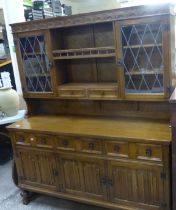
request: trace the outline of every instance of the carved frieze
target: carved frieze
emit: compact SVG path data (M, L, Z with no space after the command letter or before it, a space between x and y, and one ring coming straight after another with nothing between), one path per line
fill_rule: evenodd
M157 6L140 6L125 8L116 9L107 11L95 12L83 14L69 16L67 17L59 17L41 20L32 21L28 22L13 24L12 25L11 24L13 33L22 32L32 31L39 30L56 28L79 25L95 23L103 22L107 22L111 21L129 19L143 17L147 17L155 15L164 15L171 14L171 7L168 3L163 5Z

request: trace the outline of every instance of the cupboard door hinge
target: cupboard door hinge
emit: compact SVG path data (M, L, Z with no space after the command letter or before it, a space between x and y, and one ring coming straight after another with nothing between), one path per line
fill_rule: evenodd
M166 89L167 92L171 94L174 90L174 87L172 86L167 86Z
M123 60L122 59L118 59L117 61L117 65L119 66L123 66L121 67L125 66L123 64Z
M53 171L53 175L56 176L60 175L59 174L57 170L55 168Z
M166 179L166 173L165 172L161 172L160 176L162 180L163 179Z
M16 48L17 44L17 39L14 39L14 45Z
M170 25L168 24L164 24L163 27L165 31L169 31L170 29Z
M48 70L51 70L52 69L54 65L52 61L49 61L48 64Z
M167 203L161 203L161 208L167 208Z

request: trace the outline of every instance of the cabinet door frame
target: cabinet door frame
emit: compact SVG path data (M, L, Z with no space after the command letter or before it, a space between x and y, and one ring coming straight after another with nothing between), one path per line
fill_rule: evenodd
M110 160L108 164L108 176L112 182L112 185L109 190L109 201L120 205L125 205L133 207L139 208L139 203L142 210L144 207L145 209L156 210L161 208L162 209L163 208L162 205L167 203L167 205L166 209L168 209L170 204L169 200L166 201L165 198L166 193L167 192L163 191L167 189L166 184L168 185L167 180L161 176L164 174L164 168L162 165L152 164L148 164L137 162L122 161L118 160ZM143 203L139 200L138 199L137 194L135 198L137 200L135 201L131 201L126 198L127 199L121 199L123 198L116 199L114 195L115 185L115 181L113 178L113 166L126 169L129 170L141 170L141 174L144 170L148 170L148 172L153 172L157 174L159 178L158 183L157 181L159 192L160 193L158 198L161 202L160 205L152 205L148 203ZM131 192L136 190L137 192L137 187L135 190L134 188ZM145 191L144 194L144 195L146 199ZM136 175L139 175L139 173L136 173ZM131 185L134 185L132 181ZM130 184L127 186L130 187ZM149 178L152 179L152 177ZM133 174L134 175L135 177L135 174ZM134 179L135 180L138 178Z
M53 59L52 55L51 42L51 38L49 30L43 30L39 31L34 31L30 32L18 33L14 34L14 40L16 49L17 59L19 69L20 77L22 85L22 90L24 94L24 97L28 98L47 98L51 97L56 96L57 90L56 72L55 71ZM21 55L19 39L22 38L29 37L32 36L43 36L45 40L46 47L46 51L48 59L51 64L50 72L51 84L51 88L52 88L51 92L36 92L28 91L27 88L25 73L24 67Z
M169 96L168 87L170 87L171 83L171 72L172 72L170 59L171 59L169 51L170 41L170 36L169 31L170 29L168 27L170 23L169 22L170 20L168 15L165 16L151 17L150 17L134 19L128 19L119 21L115 21L114 25L115 29L116 45L116 57L117 61L118 79L118 83L120 86L119 88L121 97L128 100L138 100L142 99L147 100L158 100L166 98L170 97ZM161 23L163 26L163 32L162 41L163 47L162 45L163 53L163 63L164 67L163 76L163 85L164 89L163 94L147 93L148 94L139 93L131 94L125 93L125 78L124 71L125 71L122 63L123 57L122 47L122 43L121 26L127 26L135 24L141 24L154 23L156 22Z
M84 155L72 155L69 153L63 153L59 155L61 166L62 176L64 181L63 186L63 192L68 195L76 195L87 198L94 199L102 201L108 200L108 192L106 184L101 183L102 181L103 180L99 180L100 182L101 190L102 194L101 195L97 195L93 193L86 192L86 188L85 183L82 165L87 162L88 163L96 164L100 166L101 179L106 179L106 173L105 162L104 160L92 157L92 158L88 156ZM79 169L80 175L80 181L81 189L82 190L73 192L66 189L66 184L64 171L63 164L64 159L66 159L76 161Z
M30 186L39 188L44 189L48 189L55 192L57 191L61 191L60 184L59 186L58 180L60 180L60 174L59 170L60 170L59 166L57 164L54 152L41 150L37 149L22 147L16 147L15 150L15 162L17 167L18 181L19 187L20 185L23 189L23 186ZM49 157L52 158L52 164L50 167L53 169L47 173L51 173L53 178L54 182L52 185L44 183L42 180L41 174L42 174L40 170L42 166L42 163L40 166L40 161L37 156L43 157L42 156L41 154L45 154L44 155ZM36 170L35 171L36 176L34 181L32 181L25 179L25 173L24 175L25 168L24 170L24 165L22 162L22 160L19 153L26 153L26 155L30 155L35 163ZM25 167L29 167L29 165L28 165ZM51 179L51 176L48 177ZM46 166L47 167L50 165Z

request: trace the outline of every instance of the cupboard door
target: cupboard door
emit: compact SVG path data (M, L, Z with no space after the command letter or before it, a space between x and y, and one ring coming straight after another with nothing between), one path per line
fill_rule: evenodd
M55 155L51 153L47 152L38 152L38 150L36 154L36 158L38 165L38 169L40 173L40 185L54 191L59 190L60 192L60 189L58 185L58 181L60 176L60 171L59 164L56 165L56 162Z
M163 172L163 168L159 166L146 165L137 163L133 164L134 163L127 163L115 161L109 161L110 193L110 200L115 203L128 205L132 207L139 206L143 209L148 209L152 210L159 209L164 205L168 206L164 200L164 185Z
M38 169L38 165L35 153L32 151L25 149L17 149L16 152L16 157L15 161L16 161L18 175L19 181L19 183L29 183L33 185L39 183L40 181L40 179Z
M151 97L163 97L166 93L166 89L165 85L167 80L165 72L168 71L168 66L165 65L164 54L164 48L167 47L164 42L166 23L165 19L159 18L144 18L146 19L122 21L116 25L120 28L117 32L116 36L118 37L120 43L121 49L118 53L119 66L123 67L124 73L124 81L125 95L130 98L139 96L140 95L146 98L148 94Z
M24 149L17 149L16 162L18 172L19 182L19 183L36 186L39 187L46 188L53 191L56 191L58 187L57 180L59 176L59 171L57 166L56 165L55 157L52 153L36 151L38 152L36 152L32 150L27 150L23 148Z
M76 194L87 198L98 199L102 199L102 200L106 199L107 195L106 194L105 172L104 167L104 161L90 158L80 157L73 157L69 155L61 155L61 161L63 169L63 175L65 183L65 193L73 194L76 195Z
M52 95L54 90L53 71L51 71L53 67L49 47L50 47L49 42L49 34L45 32L35 32L27 34L25 33L16 38L18 46L17 44L18 63L21 71L20 73L23 86L23 91L27 96L31 96L35 95L38 97L43 95L47 96Z

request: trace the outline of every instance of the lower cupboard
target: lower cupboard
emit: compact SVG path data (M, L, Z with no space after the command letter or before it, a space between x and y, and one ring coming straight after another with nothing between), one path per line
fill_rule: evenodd
M162 163L151 161L141 161L112 157L101 156L93 154L91 155L79 153L75 153L66 151L57 152L47 149L36 149L28 146L16 146L15 159L17 167L19 183L19 187L23 189L36 192L40 192L79 201L116 209L144 209L149 210L170 209L169 206L168 194L169 190L168 171L164 168Z

